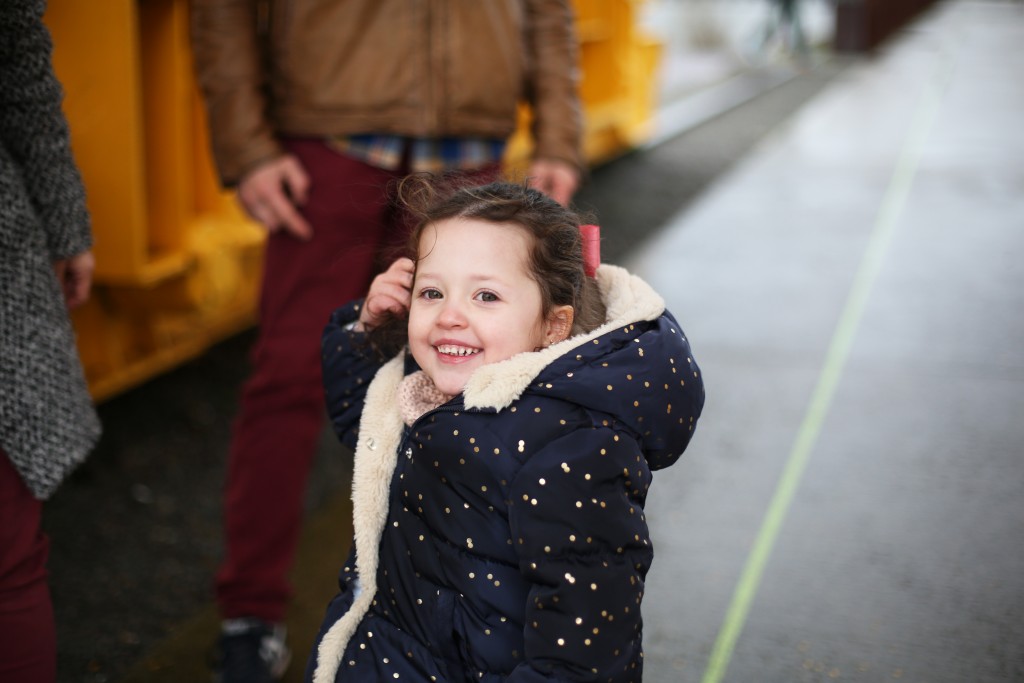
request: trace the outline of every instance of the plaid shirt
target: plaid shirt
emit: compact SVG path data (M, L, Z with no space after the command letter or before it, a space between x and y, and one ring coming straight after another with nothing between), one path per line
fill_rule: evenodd
M388 170L396 170L408 159L408 172L426 172L437 173L452 170L467 170L501 162L506 145L505 140L448 137L438 138L413 138L397 135L375 134L359 134L330 139L330 144L339 151L376 167Z

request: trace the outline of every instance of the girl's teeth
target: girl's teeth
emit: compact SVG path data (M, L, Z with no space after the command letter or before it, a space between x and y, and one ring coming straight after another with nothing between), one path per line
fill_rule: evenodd
M448 345L437 346L438 353L439 352L446 355L465 356L477 353L480 349L474 349L465 347Z

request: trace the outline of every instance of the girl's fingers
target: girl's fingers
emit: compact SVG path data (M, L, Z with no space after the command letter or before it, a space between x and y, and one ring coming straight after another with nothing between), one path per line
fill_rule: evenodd
M389 269L376 277L371 285L369 297L378 292L390 294L400 300L408 301L413 280L413 262L406 257L395 261Z
M401 302L391 297L380 297L381 300L379 306L382 313L388 311L397 314L401 314L405 309Z
M378 296L385 296L407 305L411 299L411 294L408 288L399 283L393 282L382 282L372 288L368 296L368 299L374 298Z
M367 297L364 307L364 314L361 318L364 325L372 327L379 323L382 317L389 312L399 315L403 314L409 309L410 297L408 290L401 286L393 284L387 284L379 287L375 287L373 292Z
M391 266L387 272L395 275L402 283L405 287L411 287L413 279L415 264L410 258L398 258Z
M377 315L382 314L388 311L401 315L408 309L408 305L400 298L386 294L382 294L375 297L371 306L371 313Z
M411 304L411 289L413 281L415 263L409 258L400 258L391 264L387 270L374 278L364 304L360 320L366 326L373 328L388 311L401 316L408 310Z

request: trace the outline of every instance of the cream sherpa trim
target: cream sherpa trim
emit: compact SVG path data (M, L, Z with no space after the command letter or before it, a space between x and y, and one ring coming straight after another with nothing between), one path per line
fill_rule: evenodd
M539 351L520 354L501 362L481 367L471 375L464 391L466 408L492 408L500 410L510 406L546 366L565 353L614 329L638 321L654 320L665 311L664 300L644 281L621 267L606 264L600 266L596 275L599 287L606 306L607 322L589 333L575 336Z
M362 589L346 614L330 627L319 645L317 663L313 683L333 683L348 642L375 598L379 545L388 511L388 495L403 430L403 420L399 407L398 392L404 375L404 354L399 354L380 369L368 388L360 426L352 480L354 535L357 568ZM466 407L503 409L516 400L542 370L559 356L614 329L638 321L656 319L664 310L664 300L644 281L618 266L601 265L597 273L598 285L605 302L608 322L588 334L576 336L537 352L520 354L505 361L481 367L471 376L464 393Z
M348 642L358 624L369 609L376 594L376 576L378 564L378 549L388 510L388 493L403 430L402 418L397 409L397 392L404 373L404 359L399 356L382 366L368 388L356 446L352 482L353 518L357 568L362 589L346 614L329 628L319 645L317 665L313 679L314 683L333 683Z

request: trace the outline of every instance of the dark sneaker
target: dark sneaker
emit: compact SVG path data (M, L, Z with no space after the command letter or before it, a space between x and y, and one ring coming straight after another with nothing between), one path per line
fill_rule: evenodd
M214 680L220 683L273 683L281 678L290 662L291 654L285 643L285 626L266 623L256 619L233 619L222 622L222 631L219 640L219 656L214 668Z

